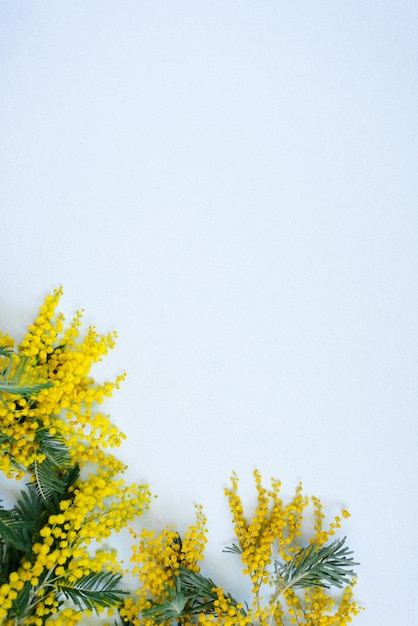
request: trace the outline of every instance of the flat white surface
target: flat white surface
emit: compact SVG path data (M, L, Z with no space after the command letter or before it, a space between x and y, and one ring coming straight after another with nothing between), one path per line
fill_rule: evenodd
M62 283L65 293L61 308L69 319L77 308L85 308L85 324L119 332L118 348L96 372L99 379L127 370L129 378L107 408L129 439L120 453L129 464L131 479L146 481L159 496L147 520L158 527L173 523L182 529L194 519L193 502L202 502L209 519L208 574L240 593L231 558L220 551L233 537L223 489L233 468L239 473L244 496L252 503L252 469L281 478L289 496L301 478L306 492L320 496L331 515L342 505L353 513L344 529L360 563L357 597L368 609L354 621L360 626L414 626L418 553L416 536L417 502L417 95L418 9L415 1L128 1L14 2L0 3L1 328L20 338L48 292Z

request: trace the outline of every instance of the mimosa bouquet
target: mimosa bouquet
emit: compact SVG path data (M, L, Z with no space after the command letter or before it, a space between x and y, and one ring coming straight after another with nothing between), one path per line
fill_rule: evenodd
M235 599L228 590L216 584L204 565L204 550L207 539L207 525L202 506L196 507L196 520L182 537L173 527L158 533L148 529L135 530L134 522L151 505L152 495L147 485L126 484L123 477L126 468L113 452L125 437L101 409L104 400L119 388L123 375L110 382L96 383L90 370L115 347L116 333L101 335L91 326L80 338L81 312L66 326L63 315L56 311L62 292L60 288L46 298L38 316L17 348L10 336L0 333L0 469L4 477L3 486L12 483L15 496L7 505L0 501L0 624L7 626L70 626L87 623L136 626L172 625L283 626L290 624L317 626L345 626L362 610L352 598L356 564L344 538L336 536L348 512L344 510L326 525L320 499L304 496L300 484L293 498L285 504L280 495L281 483L273 478L266 488L259 473L255 471L256 511L247 518L238 490L238 478L234 473L225 494L230 508L236 541L224 549L231 554L231 565L240 568L251 581L251 599ZM120 530L129 528L132 538L131 567L127 569L110 543ZM137 581L134 592L123 581L128 577ZM16 480L22 481L22 489L16 489Z

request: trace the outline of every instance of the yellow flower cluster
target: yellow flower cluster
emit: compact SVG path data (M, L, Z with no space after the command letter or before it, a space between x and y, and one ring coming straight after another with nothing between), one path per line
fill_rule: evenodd
M115 344L116 333L100 336L93 327L78 341L81 313L77 314L68 328L64 330L64 317L54 312L62 294L61 288L47 297L38 317L21 343L16 354L2 353L0 369L4 372L8 363L10 376L16 373L21 362L25 360L26 382L50 383L32 396L3 385L0 401L0 470L8 477L29 476L31 483L36 483L38 503L25 499L25 506L40 506L39 514L44 521L38 530L22 529L21 549L16 536L12 536L14 549L19 551L19 559L6 577L0 572L0 623L4 626L43 626L46 622L59 626L75 626L90 612L71 604L63 605L64 590L95 574L122 572L116 552L100 545L115 532L127 527L148 505L151 497L147 487L134 484L126 485L120 475L126 468L116 457L104 450L119 445L124 436L103 413L94 411L96 407L118 387L123 375L111 383L97 384L90 373L93 365L102 359ZM43 493L38 474L46 460L44 441L48 438L64 448L65 469L52 457L51 485L59 484L60 479L73 469L83 468L81 476L70 484L64 497L58 490L47 505L48 495ZM0 333L0 348L13 349L13 339ZM55 513L47 515L48 506L54 506Z
M19 519L19 507L0 513L0 626L76 626L94 609L99 613L116 609L123 622L130 626L171 626L174 620L178 625L223 626L347 626L361 609L353 599L352 586L346 586L339 595L317 585L318 578L309 579L311 586L295 585L282 573L301 566L303 554L321 555L349 513L345 509L324 527L325 516L319 498L303 496L301 483L288 503L281 498L281 482L272 478L269 488L263 486L260 472L254 472L257 503L251 517L247 517L238 491L239 481L235 472L226 493L238 543L229 550L240 554L244 575L251 577L252 601L250 605L238 603L223 589L201 574L200 567L207 539L206 519L201 506L196 506L196 521L182 536L172 527L159 532L143 529L138 536L130 529L137 542L133 549L131 574L140 582L136 595L123 601L112 585L125 573L115 551L107 547L107 539L129 525L149 504L151 497L147 486L125 483L121 476L126 467L108 450L120 445L124 435L97 407L119 387L123 374L111 382L97 383L91 375L92 366L103 359L115 345L116 333L101 335L92 326L80 337L82 312L78 312L66 329L63 315L55 312L63 291L61 287L46 299L37 317L15 353L13 340L0 332L0 470L9 478L29 477L29 488L23 495L21 511L33 509L28 518ZM100 582L109 593L101 604L96 594Z
M339 596L334 595L327 589L315 585L295 591L290 584L282 584L276 564L290 565L300 553L302 537L312 534L311 543L318 549L329 541L341 524L341 518L350 516L345 509L324 529L324 516L319 498L309 498L302 493L302 484L298 485L294 496L286 505L280 497L281 483L272 478L270 490L263 487L260 473L256 470L254 474L257 495L257 505L250 519L246 518L241 498L238 492L238 477L233 473L230 487L225 490L231 511L238 544L232 551L239 552L244 566L243 573L250 576L252 581L252 604L244 610L243 604L238 603L223 589L214 585L206 601L206 607L176 615L175 620L178 624L208 626L281 626L292 624L311 626L346 626L360 610L353 598L351 586L347 586ZM174 530L168 528L158 535L151 531L143 531L133 557L141 584L137 601L128 600L120 613L125 621L136 626L171 625L174 613L184 602L183 590L176 588L176 575L181 579L180 563L190 571L200 572L198 562L202 558L206 531L201 509L198 509L198 523L191 529L182 543ZM304 519L307 507L311 508L312 528ZM196 597L204 597L205 593L196 581ZM160 611L158 619L154 619L150 609Z
M193 572L199 572L199 563L202 559L207 538L206 520L201 506L196 506L196 523L188 528L182 540L174 529L167 528L158 534L154 531L142 530L139 544L133 548L133 553L131 561L135 564L133 568L133 574L138 576L141 583L135 603L129 600L121 611L121 616L138 626L153 626L154 621L143 616L141 612L151 606L151 601L159 603L167 597L167 589L174 587L174 578L181 565Z
M149 494L146 488L134 485L125 486L122 480L116 480L108 473L103 472L99 475L91 475L86 481L78 481L72 490L71 499L60 501L60 513L49 516L48 522L40 531L38 541L32 545L31 554L23 558L18 569L10 574L8 583L0 586L0 620L6 617L14 601L27 582L31 583L30 596L28 603L28 612L34 613L23 620L21 624L42 626L42 619L58 612L60 606L56 596L60 589L61 584L70 585L92 573L107 571L118 572L121 568L115 551L100 549L94 552L88 548L91 542L100 542L128 525L149 503ZM82 619L81 611L70 613L70 621L63 614L59 618L64 625L77 623Z
M352 618L359 613L361 609L353 599L353 594L352 587L347 586L342 595L338 598L333 597L321 587L310 587L306 589L304 595L298 594L288 588L284 594L286 601L290 618L290 624L313 626L345 626L352 622Z
M262 486L261 477L258 471L254 471L254 475L257 492L257 505L252 521L247 520L244 515L242 502L238 492L238 477L233 473L231 480L232 487L225 489L232 515L236 535L242 549L242 560L245 566L243 573L251 576L255 594L261 585L268 582L270 578L269 567L272 561L273 547L283 561L290 561L294 553L298 548L298 540L301 535L301 530L303 511L309 504L309 498L302 496L302 485L298 486L294 497L290 503L285 506L279 496L281 485L280 481L272 480L272 485L269 491Z
M45 430L53 436L58 434L63 437L73 458L81 465L87 462L115 465L115 457L104 452L105 448L118 446L125 435L112 425L107 415L93 412L93 405L101 404L104 398L112 395L113 390L118 388L125 375L118 376L115 381L96 384L90 372L93 365L101 360L115 345L116 333L101 335L91 326L82 340L77 341L81 322L81 312L77 313L70 325L65 330L63 314L54 314L62 293L62 288L47 297L35 322L31 325L18 350L18 356L29 359L38 381L49 382L51 386L40 391L37 396L29 401L11 394L3 394L3 402L0 407L0 431L3 435L0 445L0 469L9 477L13 476L22 477L24 473L35 461L42 462L43 456L39 452L39 444ZM12 346L12 340L3 334L0 338L0 346Z
M213 626L217 625L228 626L252 626L253 623L251 615L244 615L242 611L243 605L240 604L234 605L230 598L226 596L224 591L221 587L217 587L212 590L216 593L217 599L214 603L215 612L207 613L202 612L198 615L197 622L200 626Z
M30 366L29 359L23 358L12 352L14 345L13 339L7 335L0 333L0 347L2 351L0 358L0 370L2 377L2 385L0 397L0 469L10 477L16 472L15 465L30 466L36 460L42 460L42 456L36 453L38 446L35 442L36 432L38 424L28 419L30 404L24 396L9 392L10 386L13 388L14 379L24 365L24 381L20 375L20 384L27 384L33 382L28 372L32 372L34 368ZM46 382L38 375L37 382ZM18 476L24 474L17 471Z
M256 509L252 519L248 521L244 515L242 502L238 492L238 478L234 473L231 480L232 486L224 491L228 499L236 534L242 551L241 556L244 567L243 573L250 575L253 585L253 603L249 612L250 623L262 626L281 625L286 624L280 596L284 599L291 624L315 626L344 626L351 621L351 616L358 614L359 608L353 600L351 587L346 588L337 608L334 598L323 589L317 586L306 588L303 598L292 589L285 589L282 594L277 587L277 578L271 566L273 559L283 563L290 562L301 547L300 540L302 533L303 521L304 511L311 503L314 509L315 524L310 542L318 548L327 543L337 528L341 528L341 518L337 515L327 529L322 528L324 517L320 500L315 497L309 498L302 495L302 484L298 486L294 497L286 506L280 498L281 483L272 478L270 491L262 486L260 473L255 470L254 475L258 497ZM262 600L262 589L273 590L269 603ZM348 517L349 513L343 509L341 517Z

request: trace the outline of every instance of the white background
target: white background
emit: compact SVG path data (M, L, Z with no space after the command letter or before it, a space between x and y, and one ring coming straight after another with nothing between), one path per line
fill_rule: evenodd
M60 308L70 319L77 308L85 308L85 324L119 332L118 347L96 373L99 380L128 370L128 380L106 408L129 437L120 454L130 464L129 478L148 482L158 497L146 521L158 527L173 523L183 530L194 518L193 502L202 502L209 520L208 574L240 594L234 559L220 550L234 538L223 490L233 469L238 472L247 502L253 502L252 470L258 467L267 483L271 475L283 480L283 493L290 496L300 479L308 493L320 496L331 516L343 505L353 513L344 530L361 563L356 596L368 609L354 621L360 626L416 625L417 521L417 115L418 9L415 0L140 1L1 1L0 6L1 328L20 339L47 294L62 283L65 295Z

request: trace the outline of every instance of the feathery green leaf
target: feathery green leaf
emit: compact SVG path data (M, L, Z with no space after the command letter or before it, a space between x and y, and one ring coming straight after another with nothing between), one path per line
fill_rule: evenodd
M236 554L242 554L242 548L233 543L231 546L228 546L223 549L223 552L227 553Z
M218 600L217 586L210 578L206 578L198 572L191 571L186 567L181 564L174 578L175 587L166 587L166 597L164 601L158 603L154 603L151 607L143 611L144 616L152 619L156 624L160 624L174 620L183 617L205 613L216 613L217 609L215 602ZM236 601L229 593L224 596L230 601L233 606L238 606ZM244 610L240 609L242 615L246 614Z
M288 563L282 564L275 562L275 570L281 592L288 588L304 588L314 586L327 587L334 586L341 588L346 584L350 584L352 578L356 576L355 572L350 568L358 564L349 555L353 553L347 547L343 547L346 538L336 540L330 544L319 548L315 544L301 549Z
M92 573L83 577L75 582L71 582L66 579L57 582L58 593L62 595L67 599L71 600L76 606L82 610L88 609L97 611L98 607L113 607L118 606L127 592L117 587L121 579L121 576L112 572L101 572L99 573Z
M35 478L35 482L39 495L44 499L55 497L62 497L66 490L68 490L68 473L71 469L71 458L67 447L63 439L56 435L52 436L46 429L40 429L35 439L39 446L38 452L46 457L42 462L35 461L30 470Z

